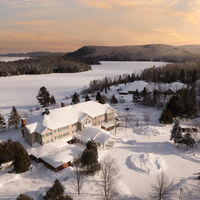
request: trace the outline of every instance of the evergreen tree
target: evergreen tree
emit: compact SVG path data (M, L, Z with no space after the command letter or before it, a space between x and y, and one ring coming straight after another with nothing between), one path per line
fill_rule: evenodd
M188 149L188 147L193 148L195 144L195 141L192 137L190 133L186 133L183 137L180 143L185 144L187 147Z
M94 151L95 152L97 157L98 157L98 153L97 146L95 142L91 140L89 140L86 145L87 149L90 150Z
M171 112L172 111L168 109L166 108L165 108L162 113L159 119L159 122L162 124L172 124L173 122L173 116Z
M34 200L32 198L25 194L20 194L17 198L16 200Z
M96 97L96 101L100 101L101 97L102 97L100 92L97 92Z
M173 72L170 78L170 82L174 82L177 81L177 77L175 72Z
M95 172L98 168L99 167L98 162L98 157L97 153L93 150L89 149L86 148L83 152L81 158L81 163L83 167L87 167L87 173L91 173Z
M118 101L114 94L113 95L111 99L111 103L113 104L117 104L118 102Z
M51 105L55 105L56 103L56 101L53 95L51 95L50 100Z
M181 96L181 98L183 102L184 107L183 108L183 112L184 116L188 119L190 117L195 117L197 113L197 102L196 93L194 88L193 86L190 90L189 88L183 90Z
M6 124L5 119L3 116L3 115L0 114L0 130L2 130L6 128Z
M85 100L85 102L90 101L91 101L91 100L89 96L90 95L86 95Z
M173 117L177 117L177 116L181 117L183 114L183 110L184 108L182 99L178 96L172 96L168 103L167 104L167 109L170 109L171 113L172 111Z
M19 126L20 128L20 116L17 111L17 110L13 105L12 110L9 116L8 123L8 127L15 127L17 129Z
M143 92L142 90L141 94L143 97L147 95L148 95L148 93L146 87L144 87Z
M60 196L63 196L64 192L64 189L62 185L58 179L57 178L54 182L54 185L47 191L45 197L44 195L44 200L54 200L59 199Z
M13 161L15 156L15 151L13 141L9 139L8 141L0 143L0 164L7 162Z
M49 91L45 88L47 87L42 86L44 87L41 87L38 94L36 98L37 98L39 103L44 107L50 106L49 105L51 100Z
M77 93L75 92L72 99L72 104L76 104L80 102L79 98Z
M13 162L15 172L17 173L21 173L25 172L29 170L31 164L29 155L28 154L25 148L18 142L14 142L15 153L14 160L14 164Z
M180 75L179 79L180 79L182 83L185 83L186 79L185 75L186 77L185 72L183 68L180 73Z
M63 195L59 196L55 199L58 200L73 200L73 198L71 196L67 195Z
M171 135L170 140L173 140L175 144L177 144L181 143L181 142L183 138L181 130L181 127L179 125L179 121L177 120L175 120L175 122L171 131Z
M99 103L104 104L108 101L107 100L106 96L101 96L100 101L99 99Z

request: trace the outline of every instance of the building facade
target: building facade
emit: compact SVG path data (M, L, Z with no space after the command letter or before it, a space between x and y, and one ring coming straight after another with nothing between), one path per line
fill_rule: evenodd
M35 122L26 125L26 120L22 118L22 133L25 140L29 145L33 145L36 141L42 145L62 139L72 140L74 135L78 131L83 131L86 127L91 126L99 126L103 123L109 122L114 120L116 115L116 111L108 104L101 104L97 102L93 101L89 101L73 105L66 106L63 102L61 108L50 110L48 112L44 112L43 115L39 116Z

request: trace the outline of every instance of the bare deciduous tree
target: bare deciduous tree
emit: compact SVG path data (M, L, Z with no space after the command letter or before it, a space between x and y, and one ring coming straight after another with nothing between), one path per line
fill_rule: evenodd
M130 127L133 127L134 126L133 122L134 120L133 113L132 115L130 111L125 111L121 113L119 113L119 118L121 122L123 122L127 130L128 126Z
M150 195L154 198L152 199L161 200L169 200L173 199L174 195L174 188L173 190L174 182L172 181L170 181L166 174L164 172L160 172L162 173L157 176L155 184L152 185L152 195Z
M83 179L84 181L83 173L82 169L79 164L77 164L74 166L73 175L75 180L72 182L73 187L77 190L78 195L80 195L81 190L83 186Z
M150 118L149 114L145 112L144 114L143 112L143 117L144 121L148 124L150 122Z
M110 200L114 199L117 193L117 183L120 177L119 170L116 160L109 156L108 156L104 158L101 163L101 172L99 185L100 191L103 196L103 199L106 200Z

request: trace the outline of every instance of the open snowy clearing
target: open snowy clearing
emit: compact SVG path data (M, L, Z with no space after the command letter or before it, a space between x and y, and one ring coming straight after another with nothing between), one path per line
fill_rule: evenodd
M36 107L38 104L36 97L38 93L40 87L45 86L55 97L58 102L62 101L65 97L72 95L74 91L78 92L84 88L88 86L89 82L95 79L101 79L107 76L113 76L122 74L127 73L139 72L145 68L149 68L153 66L161 66L167 64L162 62L102 62L102 65L93 65L91 71L76 73L51 74L39 75L26 75L6 77L0 77L0 92L1 96L0 103L0 111L3 113L8 113L11 107L15 106L19 109L24 110Z

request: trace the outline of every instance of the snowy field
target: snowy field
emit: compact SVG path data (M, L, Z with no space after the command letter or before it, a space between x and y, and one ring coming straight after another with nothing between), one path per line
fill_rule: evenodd
M134 122L126 128L124 126L117 128L117 133L115 136L113 131L111 132L116 138L113 147L106 150L99 150L99 157L100 161L104 156L109 155L117 160L119 167L121 177L118 184L118 190L120 194L119 200L150 200L151 186L155 181L156 176L163 170L174 183L175 195L174 200L179 199L180 189L183 188L181 200L199 200L200 191L200 185L196 179L195 173L199 172L200 168L200 154L199 149L186 151L182 148L175 147L173 143L169 140L170 136L171 125L165 126L161 126L158 122L161 110L136 105L132 103L132 95L124 96L117 95L117 88L126 86L120 85L117 87L112 87L107 96L111 97L113 92L117 98L125 99L125 103L118 104L114 107L119 114L125 112L125 108L129 107L129 112L138 122L138 128ZM76 200L97 200L101 197L98 186L99 179L99 175L85 177L83 188L80 196L77 195L72 183L74 179L72 175L72 168L69 167L57 173L50 170L41 164L32 162L32 170L22 174L11 174L4 171L0 173L0 199L3 200L15 199L20 193L26 193L31 196L36 200L40 200L50 186L52 186L54 180L58 178L65 187L65 193L71 195ZM19 130L11 130L0 134L0 142L9 139L19 140L29 151L31 147L25 144L23 139ZM150 120L148 123L144 121L144 113L150 115ZM191 121L181 121L181 125L190 125Z
M66 96L70 96L75 91L79 92L83 87L87 87L90 81L96 79L101 79L107 76L112 76L127 73L139 72L145 68L149 68L153 66L161 66L167 63L157 62L102 62L102 65L93 65L91 71L78 73L74 73L56 74L34 75L26 75L6 77L0 77L0 92L1 96L0 101L0 112L5 114L9 112L11 106L15 106L19 109L27 109L31 108L36 107L37 103L36 96L38 92L40 87L45 86L55 97L58 102L62 101Z

